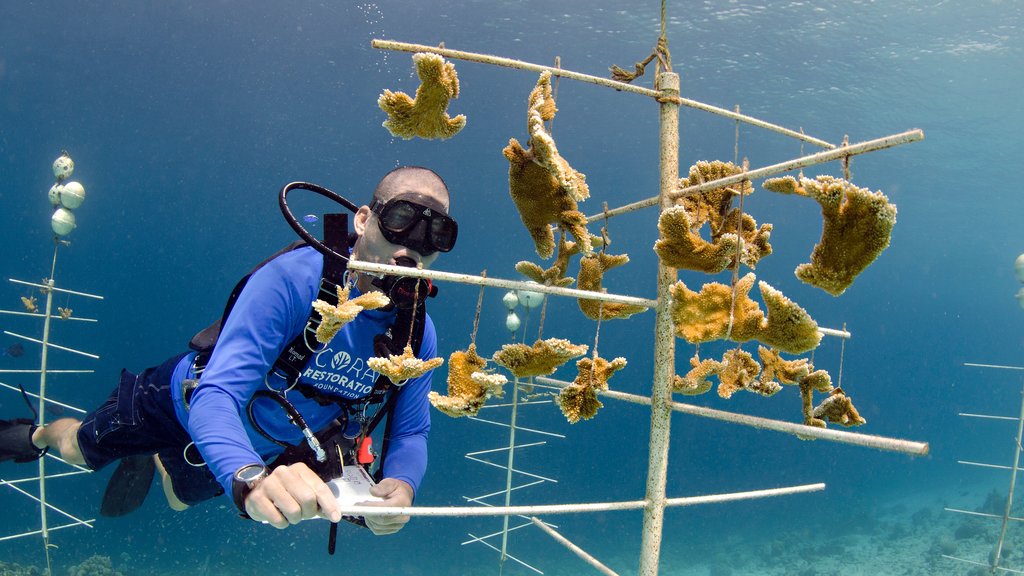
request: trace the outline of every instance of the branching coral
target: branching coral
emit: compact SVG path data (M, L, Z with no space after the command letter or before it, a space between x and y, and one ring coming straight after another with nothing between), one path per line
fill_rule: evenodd
M743 246L740 256L741 262L753 269L761 258L771 253L770 236L772 224L764 224L760 228L749 214L741 214L738 208L730 210L732 197L739 195L741 186L743 195L749 195L754 190L748 181L732 187L723 187L683 196L678 205L663 212L659 220L660 237L654 247L664 265L715 274L734 265L741 236ZM691 167L689 177L681 180L678 187L682 188L740 173L742 169L730 163L701 161ZM710 241L703 239L699 232L706 222L710 226Z
M672 391L686 395L698 395L706 393L712 387L711 376L717 376L725 366L720 362L713 359L709 359L699 360L696 355L690 359L692 369L683 377L676 375L673 380Z
M611 269L628 263L629 259L627 254L611 255L604 252L600 252L584 256L580 262L581 267L577 284L578 289L603 293L607 291L601 287L604 273ZM605 302L589 299L579 299L578 303L581 310L587 317L596 320L600 318L606 320L626 318L646 310L643 306L620 303Z
M896 206L890 203L884 194L857 187L846 180L823 175L814 180L803 178L798 181L791 176L766 180L764 184L765 189L781 193L801 195L815 199L821 206L824 222L821 238L812 251L811 262L799 265L795 272L800 280L818 287L835 296L842 294L859 274L870 265L889 244L897 213Z
M823 428L826 427L824 420L815 417L813 411L813 392L816 391L827 393L832 391L831 379L828 373L823 370L817 370L812 372L799 381L800 392L802 401L802 409L805 425Z
M720 397L727 399L738 390L746 388L755 381L761 369L760 365L755 361L749 353L738 348L730 350L723 355L722 363L723 367L719 375L719 385L717 392Z
M600 357L580 359L577 363L578 375L572 384L562 389L557 400L563 414L570 423L576 424L582 419L591 419L603 405L597 398L597 393L608 389L608 379L617 371L625 367L627 363L625 358L618 357L610 362Z
M428 360L422 360L416 357L411 347L407 345L401 355L390 355L386 358L374 357L367 360L367 365L375 371L386 376L394 383L399 383L409 379L417 377L443 364L443 359L439 357Z
M836 388L813 410L813 418L819 419L849 427L861 425L866 423L866 419L862 417L853 405L852 401L844 392L841 388Z
M415 100L402 92L392 92L386 89L378 98L378 105L390 117L382 124L393 136L409 139L416 137L428 139L446 139L452 137L465 126L466 117L461 114L451 119L446 112L450 100L459 96L459 81L453 63L447 62L439 55L428 53L416 53L413 58L421 84L417 89Z
M317 299L312 304L313 309L321 316L321 321L316 331L316 340L323 344L329 343L343 326L352 321L362 310L380 308L388 305L390 301L386 295L378 291L373 291L362 294L349 301L350 288L338 286L337 291L339 303L335 306L323 300Z
M808 359L787 360L783 359L777 350L759 346L758 350L759 356L763 365L761 379L771 381L776 380L781 383L791 385L796 384L810 373L811 367Z
M564 287L571 285L576 279L565 276L569 266L570 258L580 252L578 243L565 240L564 233L559 241L557 256L551 267L543 269L537 264L527 261L521 261L516 264L516 270L530 279L540 284Z
M755 340L772 345L786 352L801 353L816 347L821 337L817 330L817 325L803 309L763 281L758 284L768 310L767 319L758 304L748 296L755 278L752 272L741 278L735 287L736 303L732 304L732 288L720 283L705 284L699 293L689 290L680 280L669 289L673 299L671 311L677 335L692 343L706 342L725 338L738 342ZM731 331L729 326L730 310L734 314Z
M477 354L475 344L471 344L466 351L456 351L451 354L448 361L449 371L447 381L448 397L432 391L428 395L429 402L439 410L452 417L471 416L477 414L488 398L495 396L500 397L503 393L502 387L507 381L505 376L483 372L487 360Z
M554 236L549 224L557 224L573 236L584 252L592 252L586 217L578 210L577 202L589 198L589 190L583 174L576 171L559 155L553 139L545 130L544 122L552 119L557 109L551 93L550 72L543 72L529 97L528 124L530 149L525 150L514 137L502 152L510 163L509 174L510 194L526 227L534 241L538 255L545 259L552 255L554 248Z
M564 339L550 338L546 340L537 340L532 347L524 344L507 344L494 354L493 359L496 363L510 370L514 376L519 377L544 376L552 374L556 369L571 359L586 354L588 347L584 345L575 345Z

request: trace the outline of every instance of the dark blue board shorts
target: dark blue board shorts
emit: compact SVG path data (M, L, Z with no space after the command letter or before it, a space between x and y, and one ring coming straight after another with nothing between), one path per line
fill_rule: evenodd
M89 469L98 470L119 459L136 455L158 454L161 462L171 479L174 493L185 504L192 505L223 494L223 489L201 459L188 433L178 420L172 402L170 382L175 367L185 354L179 354L160 365L146 369L139 376L122 369L119 385L100 407L85 416L77 436L82 454Z

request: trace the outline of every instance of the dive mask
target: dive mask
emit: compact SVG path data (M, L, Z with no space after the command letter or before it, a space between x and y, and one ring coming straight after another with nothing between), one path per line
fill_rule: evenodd
M385 203L375 198L369 208L378 218L378 226L385 239L390 243L404 246L415 251L424 256L428 256L436 252L448 252L454 247L458 231L458 226L455 220L439 209L429 207L403 198L393 198Z

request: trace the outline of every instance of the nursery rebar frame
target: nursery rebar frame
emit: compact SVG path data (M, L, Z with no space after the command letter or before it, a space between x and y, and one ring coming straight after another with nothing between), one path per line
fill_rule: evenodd
M912 130L856 144L837 146L811 136L721 108L681 98L679 76L669 70L658 74L655 90L572 71L493 56L424 45L374 39L372 47L387 50L434 53L444 57L537 72L550 72L552 76L587 82L653 98L659 103L660 195L607 211L589 218L608 218L625 212L658 205L663 212L677 197L700 190L716 188L835 160L848 160L850 156L923 140L923 131ZM656 299L647 299L577 290L439 271L419 270L351 260L349 270L379 273L396 273L444 281L533 291L559 296L636 304L656 309L653 388L650 398L607 391L603 396L652 406L646 495L643 499L634 501L541 506L465 507L413 507L391 508L349 507L342 511L346 514L437 516L534 515L640 509L644 511L639 573L644 576L657 575L665 508L808 492L825 489L822 483L784 488L686 498L667 498L666 491L671 412L677 411L764 429L916 455L928 454L928 445L924 443L839 431L737 414L673 402L671 388L675 365L675 336L669 310L671 301L668 288L677 278L677 270L659 264ZM679 106L692 107L790 136L829 150L741 173L679 190ZM541 528L602 573L614 573L555 531ZM820 329L823 334L845 338L851 337L845 330ZM567 383L537 377L536 382L562 387Z
M96 323L95 319L72 316L70 310L54 315L54 295L58 293L66 295L102 300L102 296L57 287L54 280L58 250L64 241L55 238L55 243L50 274L41 284L14 279L7 279L11 283L39 290L46 297L43 313L0 310L0 314L32 317L44 320L42 338L38 339L5 330L3 334L41 346L40 369L26 370L0 370L0 374L38 374L39 381L38 393L26 392L23 388L0 382L0 387L36 399L37 426L46 425L47 405L52 404L76 413L85 414L85 410L50 399L47 394L47 376L51 374L92 373L92 370L62 370L49 368L49 349L54 349L98 360L97 355L51 342L51 325L54 320ZM0 485L39 503L40 529L0 536L0 542L30 536L39 535L42 539L48 574L53 574L50 551L54 546L50 541L50 532L78 526L93 527L94 519L82 519L49 502L47 494L47 480L91 473L89 469L71 463L48 451L44 457L39 458L36 476L8 480L0 477ZM48 474L46 470L47 459L52 459L70 469L65 472ZM66 518L65 522L55 526L49 525L48 510ZM20 484L36 484L39 490L34 494L23 488Z

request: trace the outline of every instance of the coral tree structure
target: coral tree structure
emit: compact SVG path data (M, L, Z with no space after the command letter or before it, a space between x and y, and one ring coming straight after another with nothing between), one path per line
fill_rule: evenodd
M767 319L758 304L748 296L755 278L752 273L747 273L735 286L736 304L732 303L733 289L721 283L709 283L704 285L699 293L689 290L681 280L669 288L673 299L671 311L677 335L692 343L706 342L725 338L738 342L756 340L776 347L786 352L799 353L809 351L817 346L821 337L816 322L798 305L761 280L758 285L768 310Z
M447 382L448 390L447 397L431 390L428 396L430 403L439 410L452 417L471 416L476 415L490 396L502 397L503 393L502 386L508 381L504 376L496 374L487 374L484 370L487 361L476 353L475 344L471 344L466 351L456 351L451 354L448 361L449 370Z
M521 343L503 345L501 349L494 354L493 359L496 363L510 370L514 376L521 378L526 377L550 375L559 367L571 359L586 354L588 345L576 345L565 339L550 338L546 340L537 340L531 347Z
M857 187L845 180L822 174L815 179L802 178L798 181L791 176L766 180L763 185L765 189L781 193L811 197L821 205L824 222L821 238L812 251L811 262L799 265L794 273L802 281L818 287L835 296L842 294L859 274L870 265L889 244L897 213L896 206L890 203L884 194Z
M337 291L339 303L335 306L323 300L317 299L312 304L313 309L321 316L321 321L316 331L316 340L323 344L328 344L342 327L353 320L363 309L375 309L387 306L390 302L389 298L381 292L377 291L366 292L349 301L350 288L338 286Z
M443 363L443 359L439 357L428 360L422 360L416 357L411 346L407 345L401 355L390 355L386 358L376 357L368 359L366 364L373 370L388 377L392 382L397 383L419 376L438 367Z
M584 256L580 262L581 267L577 284L578 289L606 293L602 286L603 274L608 270L628 263L629 259L627 254L611 255L604 252L600 252ZM589 299L579 299L578 303L581 310L588 318L596 320L600 318L607 320L612 319L627 318L647 309L643 306L620 303L605 302Z
M428 53L417 53L412 56L421 84L417 89L415 99L404 93L385 90L378 99L378 105L390 117L382 124L393 136L409 139L416 137L427 139L446 139L452 137L465 126L466 117L461 114L451 119L446 112L450 100L459 96L459 83L457 74L453 63L447 62L439 55Z
M655 243L655 250L664 265L679 269L685 269L714 274L733 266L738 252L742 262L753 269L757 262L772 251L769 241L772 225L767 223L759 227L750 215L741 213L737 208L730 209L732 198L740 194L749 195L754 190L748 182L743 182L741 186L717 188L683 196L677 205L664 211L659 220L660 239ZM731 163L716 161L711 162L701 161L690 168L689 176L679 182L679 189L740 173L742 169ZM699 234L705 223L710 226L710 242ZM742 239L742 250L738 250Z
M580 359L577 363L578 375L570 385L562 389L557 399L563 414L570 423L576 424L582 419L591 419L603 405L597 398L598 392L608 390L608 379L616 372L626 366L627 362L625 358L619 356L610 362L600 357Z
M510 194L526 227L534 241L537 253L546 260L554 252L554 237L550 224L558 224L573 236L583 252L591 253L592 247L586 227L587 219L578 209L577 203L589 197L589 190L583 174L576 171L559 155L553 139L545 130L544 122L552 120L557 110L552 95L549 72L543 72L529 97L528 115L529 149L524 149L516 139L512 138L503 153L510 163L509 174Z

